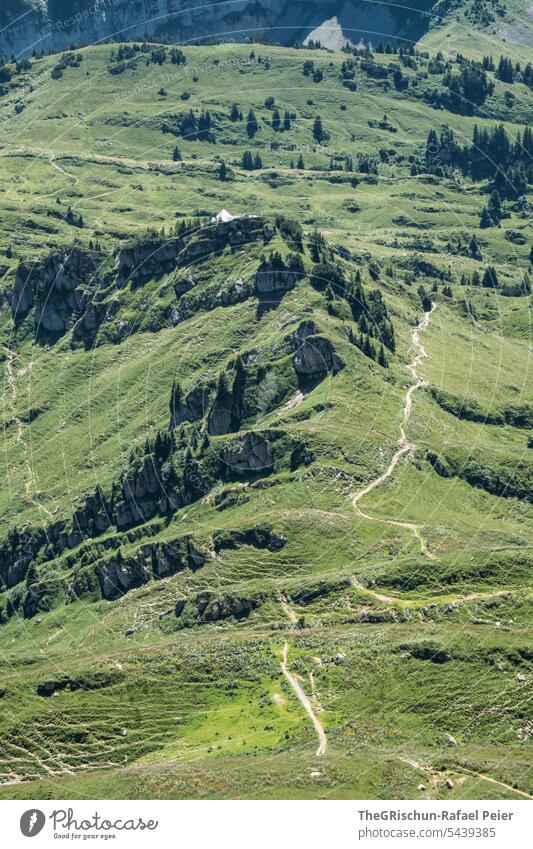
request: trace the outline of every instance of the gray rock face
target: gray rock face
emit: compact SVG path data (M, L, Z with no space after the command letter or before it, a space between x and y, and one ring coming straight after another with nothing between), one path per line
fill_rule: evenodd
M14 287L11 296L12 313L15 321L20 321L35 305L35 325L37 335L43 330L52 334L65 332L70 326L73 313L84 308L88 298L84 287L92 282L98 270L98 256L74 246L70 251L61 251L50 256L45 262L30 266L21 264L17 270Z
M99 485L98 485L95 491L87 496L82 504L74 511L73 516L72 525L75 530L81 534L83 538L90 537L96 537L108 529L113 523L112 509Z
M241 0L210 6L208 15L203 0L116 0L41 0L38 4L23 0L3 0L0 16L0 53L8 57L12 52L29 55L33 48L63 50L78 42L92 44L111 37L115 40L138 38L145 35L160 36L178 43L185 43L189 40L224 35L232 32L234 39L243 40L248 36L257 37L268 36L274 43L293 44L312 36L330 48L341 49L348 40L354 44L370 39L368 33L379 33L384 42L389 35L400 35L416 40L428 29L430 18L413 9L378 6L359 0L341 3L330 0ZM433 6L433 0L427 0L419 7L428 10ZM329 25L316 31L326 21ZM30 6L35 10L27 13Z
M142 244L121 249L117 257L117 270L120 283L130 280L135 281L159 276L175 266L182 246L178 240L161 241L157 240L150 240Z
M192 293L183 295L171 313L171 324L175 326L192 317L198 312L203 310L208 311L221 307L228 307L244 301L252 295L252 286L240 277L238 280L230 282L221 287L209 287L198 294Z
M184 400L181 399L178 386L173 387L172 395L170 405L170 417L169 430L172 431L185 422L195 422L201 420L206 413L209 407L211 395L215 387L214 383L209 384L202 384L192 389L187 395Z
M273 469L275 460L273 448L267 439L258 433L250 432L237 444L229 447L222 451L222 460L228 469L228 473L243 474L261 472L266 472Z
M131 590L140 587L154 579L163 579L189 568L194 571L202 567L207 559L188 536L166 543L148 543L139 548L135 555L126 560L113 558L96 567L96 573L100 583L102 596L109 600L116 600Z
M137 282L164 274L177 267L187 266L218 253L229 245L232 249L257 240L264 240L264 219L257 217L242 217L231 221L206 224L198 220L196 230L166 239L149 235L142 241L126 246L120 250L117 256L117 271L120 284L130 280ZM189 275L185 290L194 287L194 278Z
M295 334L294 341L296 349L293 359L293 365L298 376L305 379L319 379L324 377L329 373L335 374L345 366L336 352L331 342L327 339L316 334L317 329L313 322L306 321L301 324Z
M255 285L257 293L262 296L272 294L278 294L290 291L294 288L298 279L298 273L288 270L261 270L256 273Z
M117 529L121 530L134 524L145 521L158 514L163 514L171 510L177 509L181 504L173 491L166 487L161 474L161 468L152 455L145 455L142 459L140 464L124 474L120 480L119 487L114 500L114 512Z
M96 573L100 582L102 595L106 600L116 600L131 590L147 583L151 576L143 556L141 555L136 559L131 559L126 562L119 560L113 559L102 565L96 567Z
M175 612L177 618L183 617L188 620L188 624L207 624L230 618L241 619L247 618L253 611L261 606L267 599L266 594L258 594L251 596L233 593L217 594L205 590L192 599L181 599L176 603Z
M217 554L224 549L235 549L243 545L247 545L252 546L258 549L266 549L272 552L281 550L286 544L286 539L282 536L275 533L269 526L258 526L240 531L222 531L214 535L213 544L213 549Z

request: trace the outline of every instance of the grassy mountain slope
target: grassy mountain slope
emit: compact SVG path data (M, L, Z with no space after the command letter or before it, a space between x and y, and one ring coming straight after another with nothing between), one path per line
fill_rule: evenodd
M531 113L531 90L518 78L510 84L486 74L494 89L477 106L460 99L434 107L459 63L437 68L420 55L410 68L389 54L357 57L312 50L223 45L184 48L185 64L171 64L169 52L118 51L117 45L86 48L71 58L43 57L11 72L1 98L0 246L2 301L4 475L0 569L2 735L6 742L0 761L2 797L397 797L418 797L421 782L430 798L518 798L531 792L529 735L531 519L530 220L523 191L506 191L499 226L479 227L494 181L427 161L427 133L449 126L461 147L471 145L474 125L489 130L502 122L510 139L521 138ZM391 474L354 509L353 495L386 471L397 449L416 346L412 331L432 303L431 321L419 335L428 357L420 360L406 436L413 447ZM314 729L281 672L285 639L290 663L327 731L328 750L317 762ZM497 270L499 286L475 285L489 266ZM210 221L223 208L238 217L227 224ZM263 167L242 167L247 150ZM247 132L252 109L258 130Z

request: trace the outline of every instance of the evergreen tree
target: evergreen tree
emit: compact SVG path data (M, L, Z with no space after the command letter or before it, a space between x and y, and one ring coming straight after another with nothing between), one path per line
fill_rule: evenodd
M499 288L499 282L496 270L493 266L488 266L484 273L483 277L482 282L483 287L488 288Z
M327 135L324 130L321 117L317 115L314 122L313 129L313 136L316 142L320 143L326 139Z
M491 217L486 207L484 207L481 214L479 225L480 229L485 229L493 226L493 222Z
M389 363L385 353L383 343L380 347L378 355L378 362L382 367L387 368L389 367Z
M500 58L497 70L496 71L496 77L504 82L510 83L514 83L514 70L513 65L511 60L507 58L502 55Z
M487 209L492 219L496 225L498 225L502 216L502 209L500 196L497 190L494 190L491 194L487 205Z
M247 150L243 153L241 166L245 170L253 170L254 166L254 162L253 157L251 152Z
M259 125L256 118L255 114L251 108L247 118L247 133L249 138L253 138L259 130Z

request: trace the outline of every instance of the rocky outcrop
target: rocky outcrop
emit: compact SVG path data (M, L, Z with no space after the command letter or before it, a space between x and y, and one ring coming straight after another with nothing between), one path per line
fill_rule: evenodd
M300 275L297 272L286 269L279 269L264 267L256 272L255 283L256 293L261 296L276 295L290 291L294 288Z
M90 347L94 342L97 336L100 326L105 322L111 321L117 314L120 308L120 303L117 298L112 298L108 301L104 302L91 301L86 305L85 310L74 326L72 334L71 345L72 349L76 349L81 344Z
M146 584L150 581L165 578L187 569L195 571L205 565L206 557L190 537L182 537L169 542L147 543L140 547L134 555L126 558L119 554L98 565L95 570L100 584L102 597L108 600L116 600L132 590ZM70 591L74 596L79 597L74 585Z
M266 473L273 470L275 459L274 449L270 440L260 433L251 432L246 434L242 440L222 450L221 455L222 462L226 466L227 474L231 476L232 474L241 475L261 473Z
M351 585L349 579L342 579L335 581L321 581L311 585L304 586L290 592L289 596L294 603L304 606L311 603L332 593L348 589Z
M328 374L335 374L343 368L344 364L330 340L317 334L316 325L311 321L304 321L299 327L294 335L295 353L293 359L294 368L299 378L306 380L317 380L322 379Z
M176 268L185 267L220 253L228 246L234 249L258 240L264 241L265 220L258 217L237 217L230 221L207 224L201 218L188 223L184 222L175 233L166 238L156 234L150 234L123 248L118 253L116 262L118 281L122 285L127 281L138 283L151 278L160 276ZM194 278L188 277L188 283L194 286Z
M379 33L384 42L402 36L411 44L418 40L430 25L431 15L420 14L420 7L429 13L434 1L429 0L413 9L375 6L363 0L333 4L327 0L236 0L230 4L215 5L207 16L203 0L137 0L133 5L127 0L99 0L90 4L83 0L41 0L37 3L26 0L3 0L0 16L0 55L30 55L35 46L39 50L66 50L73 44L96 44L108 39L116 41L146 37L184 44L198 39L217 38L230 32L235 40L244 40L248 37L258 40L265 38L286 45L304 42L307 37L321 40L325 47L340 49L347 43L368 42L369 33Z
M493 495L501 497L514 497L533 503L533 463L526 459L519 459L510 466L489 455L468 453L461 451L454 452L450 450L445 454L438 454L433 451L426 451L426 458L440 476L446 478L458 477L472 486L480 488Z
M71 522L62 519L43 527L31 527L12 531L0 548L0 590L12 589L27 579L30 569L35 563L46 563L70 550L81 547L77 554L65 555L63 568L77 570L67 593L71 599L96 590L91 574L97 574L101 593L105 598L114 599L154 578L161 578L185 568L198 569L206 559L190 540L168 543L148 544L125 560L118 547L159 531L158 526L146 524L150 519L171 514L180 508L205 496L218 481L247 476L258 477L269 474L275 469L294 469L313 460L305 446L282 431L267 430L259 433L249 432L235 440L208 445L195 457L190 449L176 449L172 434L162 433L131 457L128 470L117 479L109 496L99 488L87 495L75 508ZM22 605L28 617L48 605L51 588L33 574L27 594L17 593L8 599L7 607L0 606L0 619L10 618ZM217 536L218 548L244 544L278 550L285 542L267 528L257 527L233 536ZM98 538L115 525L118 532L133 528L119 537L108 535L96 543ZM112 556L102 561L102 554L112 549ZM133 531L134 525L145 526Z
M26 527L12 530L0 548L0 590L10 589L25 579L30 566L47 542L47 535L43 528Z
M220 531L215 533L213 539L213 549L217 554L226 549L236 549L244 545L252 546L258 549L265 549L269 551L274 552L281 550L286 544L286 539L282 536L277 534L268 526L256 526L245 530L233 531Z
M121 681L123 676L120 670L115 669L108 672L102 671L97 671L85 673L74 677L69 675L65 675L59 678L45 680L38 683L36 690L38 696L45 697L51 697L57 693L68 689L71 693L81 690L89 691L101 689L115 684Z
M176 603L175 614L177 618L181 619L184 626L199 624L215 623L230 618L241 620L247 618L255 610L264 604L268 597L264 592L246 596L240 593L228 593L220 594L208 591L204 591L191 599L181 599Z
M172 431L185 422L193 422L200 421L207 412L210 404L211 396L215 387L214 383L202 384L195 387L182 400L181 390L179 385L176 381L172 387L170 406L170 417L169 430Z
M96 573L100 583L102 596L108 600L115 600L121 597L131 590L139 587L145 584L150 580L151 576L148 565L142 553L134 557L130 558L126 561L119 556L112 558L107 562L96 567Z
M64 333L71 326L73 315L85 308L89 298L88 290L96 277L101 257L96 253L76 245L67 251L62 251L52 254L44 262L31 265L21 264L17 270L14 287L11 296L11 302L13 317L16 323L21 321L34 306L35 308L35 335Z
M128 281L137 282L160 276L172 270L177 265L177 261L182 249L181 239L173 238L166 240L154 236L136 244L124 248L117 254L117 268L118 282L122 285Z
M105 532L113 523L113 515L112 508L98 484L95 491L87 495L84 500L73 513L72 522L73 529L80 535L80 542L87 537L93 538Z
M114 495L114 509L116 526L120 530L134 524L148 520L158 513L164 514L170 510L176 510L182 504L175 497L172 489L166 487L165 482L162 477L161 464L153 455L149 454L144 456L127 471L122 476Z
M245 301L252 295L253 291L252 285L241 277L222 286L211 286L198 293L188 294L183 295L171 310L169 324L175 326L189 319L201 311L211 311L219 307L225 308Z

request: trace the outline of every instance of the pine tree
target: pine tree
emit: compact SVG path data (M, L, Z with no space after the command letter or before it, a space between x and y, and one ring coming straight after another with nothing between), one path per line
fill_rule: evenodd
M496 270L493 266L488 266L485 271L483 276L482 283L483 287L488 288L499 288L499 282Z
M254 163L252 155L250 151L245 151L242 157L242 161L241 165L244 170L253 170L254 166Z
M305 166L302 154L300 153L298 160L297 167L300 170L304 170L305 168Z
M182 406L182 401L181 388L179 382L174 378L171 394L170 403L170 419L169 430L174 430L177 424Z
M484 207L481 214L479 226L482 230L493 226L493 222L491 217L488 211L487 207Z
M494 190L491 194L487 205L487 209L489 214L496 225L498 225L502 216L502 209L500 196L497 190Z
M234 122L238 121L240 117L240 112L238 107L236 103L233 103L231 109L230 116L230 120Z
M382 367L387 368L389 367L389 363L385 353L383 343L380 347L378 355L378 362Z
M181 152L178 146L177 145L174 149L173 154L173 161L181 161L182 157Z
M227 177L227 168L223 159L220 164L219 169L218 176L221 181L225 181Z
M313 136L316 142L320 143L327 138L326 134L324 130L321 117L317 115L314 122L313 129Z
M249 138L253 138L259 130L259 125L256 118L255 114L251 108L247 118L247 133Z

